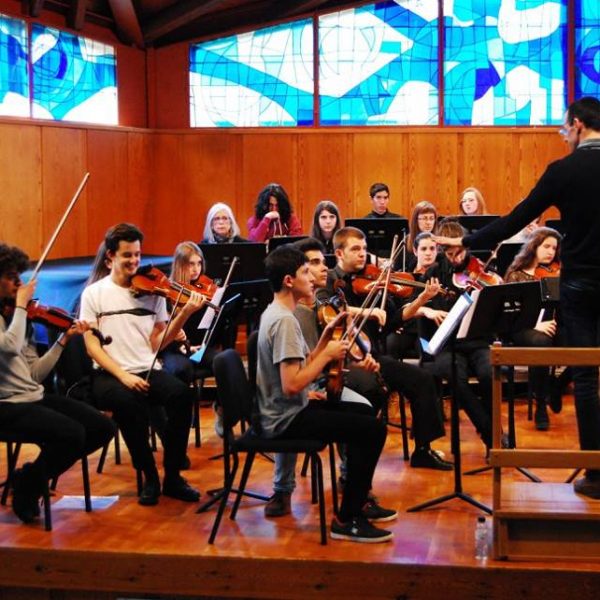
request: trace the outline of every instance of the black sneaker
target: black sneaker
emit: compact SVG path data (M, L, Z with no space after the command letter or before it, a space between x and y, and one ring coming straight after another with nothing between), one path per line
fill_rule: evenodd
M265 517L279 517L287 515L291 513L291 494L288 492L275 492L265 506L264 511Z
M347 522L343 523L334 518L331 524L330 533L330 537L333 539L345 540L362 543L379 543L388 541L393 538L393 533L376 527L369 522L364 516L355 517Z
M153 506L158 504L161 493L160 482L157 480L147 480L144 484L142 490L138 499L138 503L143 506Z
M199 501L201 495L199 491L189 485L187 481L182 476L177 476L175 477L165 478L162 491L163 495L183 501L188 502L195 502Z
M539 401L536 406L534 418L535 422L535 426L537 430L542 431L547 431L550 425L549 418L545 401Z
M393 520L397 518L398 514L396 510L383 508L374 500L367 500L367 501L362 510L362 516L373 522L384 522Z

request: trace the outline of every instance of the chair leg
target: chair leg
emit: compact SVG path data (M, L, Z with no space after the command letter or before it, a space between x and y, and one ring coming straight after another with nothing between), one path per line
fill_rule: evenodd
M81 459L83 488L84 494L85 512L92 512L91 492L89 474L89 469L88 460L85 454Z
M208 543L213 544L217 534L228 499L232 489L239 462L236 454L234 452L233 459L233 466L229 475L229 476L224 483L225 484L215 520L209 537Z
M7 452L7 475L5 485L2 494L0 502L4 507L7 503L8 497L12 483L12 478L14 470L16 466L21 445L20 443L13 444L12 442L6 442Z
M409 458L408 430L406 423L406 416L405 399L403 395L399 393L399 402L400 424L401 434L402 438L403 454L403 460L408 462Z
M115 445L115 462L116 466L121 464L121 459L120 438L120 434L118 429L114 439Z
M329 446L330 473L331 477L331 486L332 498L334 514L337 516L339 513L339 505L337 485L337 480L335 460L335 449L334 444L330 443Z
M200 404L202 392L204 381L200 379L200 382L194 384L195 395L193 407L193 418L192 425L194 429L195 441L195 447L200 449L201 445L201 435L200 412Z
M305 454L304 459L301 470L301 475L302 477L306 477L310 460L310 458L309 454Z
M44 479L45 482L43 494L44 525L45 531L52 531L52 520L50 498L50 491L47 479Z
M238 490L230 516L230 520L235 520L237 513L249 476L256 454L253 452L249 452L246 456Z
M319 513L320 524L321 542L322 546L327 544L326 514L325 509L324 485L323 480L323 472L322 463L318 453L311 454L312 472L316 474L316 482L318 495Z

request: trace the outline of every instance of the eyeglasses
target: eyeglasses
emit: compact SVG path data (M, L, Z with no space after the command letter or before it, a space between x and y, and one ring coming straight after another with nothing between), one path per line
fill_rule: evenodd
M418 220L421 221L428 221L435 222L436 218L434 215L421 215L423 216L418 216Z

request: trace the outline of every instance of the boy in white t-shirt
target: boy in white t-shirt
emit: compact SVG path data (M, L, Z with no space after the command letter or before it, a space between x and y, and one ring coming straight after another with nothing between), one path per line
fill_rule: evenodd
M93 380L93 394L100 408L110 410L120 429L131 456L134 467L144 473L144 483L138 503L144 505L156 505L161 493L160 480L148 438L148 408L154 405L163 405L167 414L167 423L163 437L165 474L162 489L162 494L184 501L197 502L201 494L189 485L179 472L185 458L193 405L193 390L175 377L161 370L159 362L153 365L156 351L175 340L188 317L202 307L204 298L195 292L173 320L165 337L164 333L168 316L164 298L151 295L136 297L131 293L131 280L140 266L142 233L135 225L121 223L108 230L104 241L106 262L110 267L109 274L88 286L82 293L80 317L93 324L106 336L112 337L112 343L103 347L92 334L84 336L88 353L94 361L96 369Z

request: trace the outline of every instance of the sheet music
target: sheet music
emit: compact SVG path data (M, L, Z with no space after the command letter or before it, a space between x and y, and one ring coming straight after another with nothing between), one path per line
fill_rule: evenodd
M475 309L477 305L479 296L482 290L476 288L471 295L472 303L468 311L465 315L460 325L459 330L457 334L457 339L461 339L465 338L468 332Z
M216 313L213 308L209 307L208 306L203 316L198 325L198 329L209 329L212 323ZM220 286L214 294L211 303L215 305L219 307L226 288Z
M465 314L473 304L473 300L469 294L465 292L458 299L434 335L429 342L421 338L420 342L424 350L431 355L436 355L442 348Z

